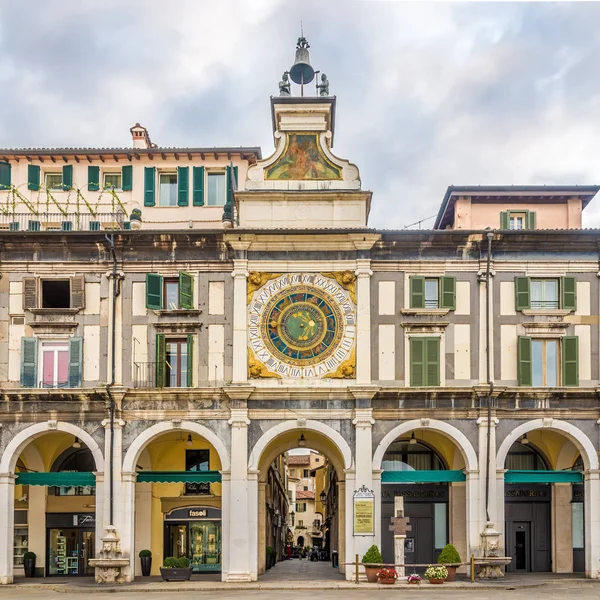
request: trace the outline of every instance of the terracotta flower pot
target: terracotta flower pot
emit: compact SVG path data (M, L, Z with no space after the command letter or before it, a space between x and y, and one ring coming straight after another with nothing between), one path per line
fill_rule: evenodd
M432 584L443 584L445 580L443 579L429 579L429 583Z
M381 567L365 567L365 571L368 583L377 583L378 579L377 574L380 568Z
M451 582L455 581L457 567L448 565L445 565L447 569L448 573L448 575L446 581Z
M380 578L379 581L380 583L385 584L395 584L395 582L396 580L392 578Z

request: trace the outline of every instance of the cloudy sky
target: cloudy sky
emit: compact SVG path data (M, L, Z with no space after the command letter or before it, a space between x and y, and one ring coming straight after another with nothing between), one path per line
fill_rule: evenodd
M314 67L327 73L338 102L334 153L359 165L364 188L374 191L371 227L400 228L435 214L448 185L507 184L600 184L600 3L463 3L333 2L322 0L185 1L181 0L4 0L0 5L0 147L41 146L129 146L129 127L139 120L159 145L197 146L260 145L266 157L273 151L268 96L277 94L280 74L291 66L302 20ZM600 196L588 207L584 227L600 227Z

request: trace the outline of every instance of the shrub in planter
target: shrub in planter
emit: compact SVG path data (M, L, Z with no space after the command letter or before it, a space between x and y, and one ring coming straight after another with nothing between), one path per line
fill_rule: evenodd
M172 557L167 557L164 561L164 566L160 568L161 576L165 581L185 581L190 579L192 574L192 570L189 559L185 557L178 558Z
M425 572L424 576L428 579L430 583L435 584L443 584L448 575L448 572L445 566L441 565L435 566L430 565Z
M146 549L139 552L139 555L141 563L142 576L150 576L151 571L152 559L152 555L151 551Z
M24 553L24 559L23 557L24 565L25 577L35 577L36 553L29 551Z
M393 584L397 581L398 576L397 572L394 567L383 567L377 572L377 576L380 583L385 584Z
M456 549L452 544L447 544L443 549L438 558L438 564L442 564L446 566L448 573L447 581L455 581L456 570L462 561L460 555Z
M365 566L367 581L371 583L377 583L377 574L383 561L381 553L377 545L372 545L362 558L361 562L364 566L370 564L374 566Z

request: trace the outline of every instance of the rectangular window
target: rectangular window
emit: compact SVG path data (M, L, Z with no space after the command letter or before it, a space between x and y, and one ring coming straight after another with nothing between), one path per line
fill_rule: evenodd
M183 272L179 272L179 278L164 278L160 275L152 273L146 274L146 307L155 310L190 310L194 308L194 296L193 292L194 284L194 279L193 275Z
M47 189L52 190L63 190L63 176L61 172L56 173L45 173L45 185Z
M295 477L295 469L290 469L290 475L291 477Z
M509 230L521 230L525 229L525 214L513 213L509 213Z
M297 502L296 505L296 512L306 512L306 502Z
M186 471L199 472L210 471L210 451L206 449L193 449L191 450L186 450ZM185 494L196 495L203 495L210 494L210 482L191 482L185 484Z
M452 276L447 276L426 278L422 276L411 276L409 279L409 296L410 308L425 309L436 309L440 308L444 309L455 310L456 306L456 278Z
M166 310L175 310L179 308L179 281L176 279L164 279L164 304L163 308Z
M532 339L531 343L532 373L532 386L543 386L554 387L559 385L558 376L559 371L558 340L552 339Z
M71 297L70 280L44 280L41 282L42 302L41 308L61 309L70 308L71 306Z
M168 340L167 338L165 346L165 387L188 387L188 339Z
M298 526L301 527L303 527L303 520L299 520L298 522Z
M559 283L558 279L531 279L530 284L530 307L533 309L543 309L550 310L559 308Z
M121 190L122 188L122 173L104 173L104 188L108 189Z
M304 471L303 469L303 477L306 478L310 477L310 473L309 470L305 469Z
M159 206L177 206L178 191L177 182L177 173L159 173Z
M439 281L436 277L435 279L425 279L425 308L439 308Z
M62 342L44 342L41 345L42 387L47 388L55 388L68 387L69 357L69 341Z
M447 543L447 505L444 503L434 503L434 545L435 549L442 549Z
M410 346L410 376L411 386L416 387L424 386L432 387L440 385L440 337L411 337L409 342Z
M225 193L225 173L208 173L207 180L208 195L207 196L207 204L210 206L223 206L226 200Z

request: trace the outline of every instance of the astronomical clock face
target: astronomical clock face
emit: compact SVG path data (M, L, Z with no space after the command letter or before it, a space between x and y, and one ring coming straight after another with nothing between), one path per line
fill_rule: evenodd
M254 378L265 377L275 377L296 379L325 377L336 378L353 378L355 367L355 330L354 275L350 272L326 274L296 274L282 275L262 273L251 273L249 280L249 375Z

